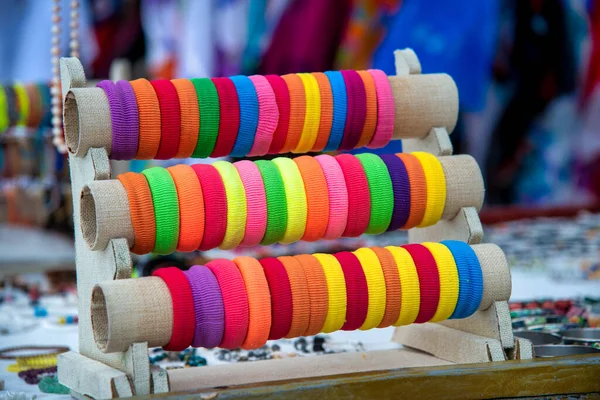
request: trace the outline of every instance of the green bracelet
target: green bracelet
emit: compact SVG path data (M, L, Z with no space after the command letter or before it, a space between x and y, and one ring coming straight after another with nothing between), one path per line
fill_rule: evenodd
M365 233L372 234L379 234L385 232L389 226L391 221L394 205L394 197L393 188L389 172L383 160L377 155L370 153L363 153L356 156L360 161L365 171L369 187L371 203L371 214L369 224Z
M9 124L8 107L6 95L3 87L0 84L0 133L2 133L8 128Z
M179 222L179 207L177 193L175 184L169 172L165 168L159 167L153 167L142 171L148 182L152 197L156 226L156 238L153 252L159 254L169 254L175 251L178 241L180 220Z
M282 178L278 168L272 161L259 160L254 162L259 169L262 177L265 189L267 206L267 224L265 234L260 244L263 245L269 245L280 241L284 236L287 224L287 204L284 186Z
M198 139L197 143L192 155L193 158L208 158L213 151L215 146L219 129L220 115L220 106L218 93L214 84L210 78L195 78L191 80L195 88L199 104L200 124Z

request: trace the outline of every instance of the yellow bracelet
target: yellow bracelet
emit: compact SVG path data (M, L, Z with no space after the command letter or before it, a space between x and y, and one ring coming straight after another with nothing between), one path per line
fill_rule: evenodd
M437 157L429 153L421 152L414 152L413 155L418 159L422 166L424 171L426 183L427 193L426 210L422 222L416 227L425 227L434 225L440 220L444 210L446 201L446 181L444 172L442 166Z
M395 260L399 273L401 285L401 305L400 314L396 322L391 325L396 326L409 325L415 321L419 313L420 307L420 287L418 273L413 260L408 251L401 247L389 246L385 248L391 252Z
M6 94L4 88L0 84L0 134L4 132L8 127L9 125L8 108Z
M369 248L361 248L353 252L362 266L366 278L368 289L368 309L366 318L363 324L359 329L366 330L376 328L381 322L385 313L386 305L386 286L385 279L379 259L374 251Z
M17 97L19 105L19 113L20 117L17 123L17 126L26 126L27 122L29 118L29 98L26 91L25 87L20 83L15 83L13 87Z
M294 242L299 240L304 236L307 219L307 202L305 189L303 180L297 165L292 159L282 157L278 157L271 161L278 167L283 181L287 204L287 220L286 229L283 237L280 242L285 244Z
M232 249L240 244L243 239L245 233L247 214L247 203L245 191L242 181L237 170L231 163L224 161L218 161L212 164L218 171L222 178L225 189L227 201L227 225L225 235L223 241L218 248L224 250Z
M304 86L306 97L305 119L299 142L295 149L292 150L293 153L308 153L312 148L317 138L320 123L321 107L321 103L320 92L318 82L314 76L308 73L300 73L302 74L297 74L301 79Z
M457 267L451 252L447 247L440 243L426 242L423 245L429 249L435 259L438 271L440 283L440 296L438 306L436 312L429 322L436 322L446 320L451 316L455 309L458 300L459 292L459 279Z
M328 254L313 254L322 266L327 281L328 297L328 310L326 319L321 332L329 333L340 330L345 322L347 305L345 277L341 266L335 256Z

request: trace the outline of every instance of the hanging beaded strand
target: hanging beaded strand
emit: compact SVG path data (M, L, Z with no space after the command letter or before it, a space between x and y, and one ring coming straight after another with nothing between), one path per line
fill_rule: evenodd
M51 27L52 39L51 55L52 73L51 89L52 101L52 126L53 144L61 154L66 154L67 150L64 138L62 126L62 100L59 63L60 57L61 11L61 0L54 0L52 11L52 29ZM70 21L69 26L70 30L69 41L70 56L79 58L79 50L80 46L79 41L79 0L72 0L70 4Z

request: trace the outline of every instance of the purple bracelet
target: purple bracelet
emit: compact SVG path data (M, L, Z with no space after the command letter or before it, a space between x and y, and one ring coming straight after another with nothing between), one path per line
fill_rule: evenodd
M109 156L111 159L120 160L126 159L126 153L124 150L124 130L125 114L121 99L115 84L109 80L103 80L96 85L96 87L102 88L105 92L107 96L111 115L112 133L112 150Z
M119 93L124 112L124 119L122 122L123 132L122 141L122 153L127 160L134 159L137 153L139 138L139 119L137 101L133 88L129 81L121 80L116 83L117 92Z
M386 165L391 178L394 197L394 204L391 222L387 230L387 231L391 231L399 229L405 225L409 217L411 204L410 195L410 183L407 171L403 161L401 158L393 154L385 154L380 156Z
M345 81L347 96L347 121L342 140L338 150L351 150L355 148L360 139L366 118L366 92L363 81L359 74L355 71L348 70L340 71Z
M195 265L185 272L191 287L193 297L196 320L196 326L194 339L192 343L192 347L198 347L213 348L218 346L222 339L224 330L225 322L224 307L220 288L217 280L213 273L206 266Z

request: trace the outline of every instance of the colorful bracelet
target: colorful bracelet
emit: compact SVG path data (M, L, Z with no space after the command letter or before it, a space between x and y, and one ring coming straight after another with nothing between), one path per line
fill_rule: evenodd
M176 188L179 207L179 212L180 224L177 251L190 252L198 249L203 239L204 231L205 221L203 197L203 192L195 171L189 166L184 164L180 164L168 168Z
M225 327L225 313L222 295L217 279L210 269L204 266L195 265L185 272L191 287L194 302L195 318L196 324L194 338L191 346L196 347L213 348L218 346L222 340Z
M293 304L291 288L288 276L285 268L281 262L275 258L264 258L259 261L263 268L269 287L271 298L271 308L272 318L271 329L269 335L269 340L274 340L283 338L289 332L291 325Z
M294 257L288 256L278 257L278 259L283 265L286 271L289 280L292 296L292 319L289 332L284 337L291 338L302 336L308 327L310 315L310 294L308 289L309 285L301 265Z
M250 152L254 144L258 124L259 106L257 94L255 87L249 77L238 75L230 78L235 85L237 91L240 107L240 125L236 141L231 152L231 157L246 157Z
M343 172L339 164L334 157L327 155L320 155L315 158L319 163L324 174L327 186L329 205L329 217L327 221L327 228L322 238L331 240L341 237L346 228L348 217L348 193Z
M394 207L394 194L391 179L385 163L381 159L378 155L367 153L363 153L355 156L361 163L366 175L368 183L370 196L370 218L366 233L373 234L380 234L386 231L390 224Z
M414 322L419 323L429 322L436 313L440 297L440 285L439 276L435 259L428 248L420 244L411 244L401 246L409 252L416 266L419 278L420 302L419 314Z
M195 319L194 300L189 282L185 274L179 269L175 267L168 267L155 270L151 275L159 277L164 281L168 288L171 296L173 311L173 325L171 338L168 344L162 347L168 351L182 351L191 345L194 339L196 322Z
M287 153L296 148L300 140L302 131L300 127L303 127L306 113L306 96L304 86L301 78L295 74L290 74L282 76L288 88L290 99L290 115L286 140L282 149L281 150L282 153Z
M241 179L237 170L231 163L224 161L218 161L212 164L219 172L224 183L227 200L227 218L225 235L219 248L223 250L229 250L239 245L243 239L246 230L247 208L246 193Z
M8 106L7 101L6 93L2 85L0 85L0 132L4 132L9 126Z
M339 164L343 172L348 195L348 217L346 227L343 236L348 237L357 237L363 234L369 225L371 204L369 186L365 171L359 159L352 155L348 154L342 154L335 157L335 159Z
M387 249L379 247L371 247L371 249L376 254L381 265L385 280L386 290L386 305L384 315L380 323L377 327L380 328L388 327L398 320L402 304L402 291L399 273L394 257L391 252Z
M17 126L21 126L26 127L30 112L29 101L25 87L20 83L16 83L12 86L16 95L17 104L18 104L19 117L17 121Z
M381 322L385 313L386 307L386 283L382 268L376 253L372 249L366 248L361 248L353 252L359 260L364 272L366 278L368 289L368 310L366 319L359 329L364 330L372 329L378 326Z
M243 239L240 245L247 246L256 246L261 242L265 235L267 224L267 202L264 183L258 166L254 163L247 160L243 160L233 164L237 170L243 184L247 203L247 212L245 232Z
M172 83L168 80L153 80L151 83L157 95L160 107L161 125L161 137L158 151L154 158L160 160L167 160L175 157L179 148L181 125L181 115L179 101L176 89Z
M347 308L345 322L341 329L349 331L359 329L363 324L367 317L369 300L368 293L368 288L366 278L360 262L356 256L350 252L342 252L334 254L341 266L343 271L346 287L346 298Z
M211 79L207 78L195 78L191 80L195 88L199 106L200 124L198 138L192 157L197 158L208 158L212 153L216 144L216 140L218 135L220 122L220 105L218 93L215 85Z
M392 89L388 77L382 70L371 69L367 71L372 75L375 84L377 99L377 122L375 132L370 143L366 146L373 149L385 147L391 140L393 136L395 124L395 102Z
M303 180L307 201L307 220L305 232L302 238L303 241L313 242L319 240L323 237L328 226L329 212L329 195L325 176L320 164L315 158L308 156L301 156L293 160L297 165Z
M483 277L480 263L476 255L471 246L463 242L450 240L440 242L450 250L456 263L459 274L459 296L455 310L450 319L467 318L477 311L480 305L483 294L484 285L483 284Z
M214 166L206 164L197 164L191 166L195 173L199 181L202 192L202 196L205 218L205 226L197 228L204 231L203 238L198 250L206 251L218 247L223 241L227 226L228 209L227 198L224 184L219 172ZM208 230L203 227L210 227Z
M321 102L318 83L315 77L308 73L302 73L297 75L301 78L304 87L306 98L306 102L304 122L298 145L292 150L295 153L307 153L311 150L317 138L320 123L321 107Z
M287 223L284 235L280 242L285 244L294 242L300 240L305 232L307 217L307 203L306 194L303 181L297 165L290 158L278 157L271 161L278 167L282 178L285 191L287 207Z
M267 280L261 264L254 258L241 256L243 257L236 257L233 261L237 266L243 278L248 297L249 319L247 335L241 347L248 350L260 348L265 344L268 338L271 327L271 297Z
M357 148L363 147L367 145L371 142L374 135L377 124L378 110L378 104L375 84L373 76L367 71L357 71L357 72L362 80L365 90L366 96L366 116L364 126L357 144L356 145Z
M144 175L138 173L129 172L118 175L117 178L123 185L128 195L129 205L134 233L134 242L131 251L136 254L141 255L149 253L154 249L156 237L156 226L153 201L151 192L147 180Z
M274 93L278 110L279 110L279 118L268 153L271 154L277 154L281 153L285 143L290 121L290 96L287 84L283 78L277 75L267 75L265 77L268 81Z
M120 94L114 82L108 80L104 80L96 84L96 87L103 89L107 97L111 115L112 141L110 157L111 159L120 160L124 160L130 149L129 141L127 136L128 127L124 125L126 119L125 112L125 107L122 103ZM17 86L15 86L15 90L17 90Z
M448 319L454 312L457 304L459 293L459 280L458 271L451 252L444 244L430 242L426 242L421 244L428 248L435 259L438 271L440 284L440 297L437 309L435 315L432 317L431 322L436 322Z
M327 144L324 150L327 151L334 151L339 149L346 128L348 111L348 96L344 79L340 71L329 71L325 73L329 80L332 92L333 104L333 114L331 130Z
M351 150L355 148L360 138L366 119L366 91L362 80L356 71L347 70L341 71L346 85L347 99L347 120L342 140L338 150Z
M385 163L392 183L393 197L393 210L391 220L387 231L393 231L405 226L410 214L411 200L410 180L404 162L400 158L392 154L381 155L381 160Z
M312 148L312 152L320 152L324 150L328 142L332 126L334 109L333 108L333 96L329 80L324 73L312 73L318 83L320 99L320 115L318 131L316 140Z
M240 105L235 85L231 79L227 78L213 78L212 81L216 89L219 101L219 126L214 147L210 157L224 157L230 154L236 141L240 125Z
M389 246L385 248L391 253L394 259L399 274L401 290L401 304L400 313L397 320L391 325L395 326L400 326L412 324L416 319L420 310L420 288L419 277L416 266L412 257L408 251L401 247Z
M132 86L129 81L121 80L115 84L117 92L120 97L121 103L123 110L122 133L121 138L122 142L120 144L123 159L129 160L134 158L138 150L139 140L139 120L137 100ZM112 152L114 152L114 143L112 147Z
M216 277L220 288L223 300L225 320L223 337L219 347L227 349L232 349L239 348L245 340L249 325L249 308L248 297L242 276L236 265L231 260L219 259L208 262L206 265Z
M282 177L277 166L271 161L260 160L255 162L256 165L259 169L264 185L267 208L267 221L265 234L260 244L264 246L278 242L283 239L285 233L288 217L286 194Z
M258 117L258 123L253 145L247 156L263 156L268 153L274 134L278 124L279 116L279 112L276 99L275 94L269 82L264 76L256 75L249 77L255 87L257 93L259 110Z
M410 213L407 221L403 228L404 229L410 229L415 227L420 224L423 219L426 210L427 200L427 187L424 172L420 162L414 155L406 153L398 153L397 155L404 163L409 178L410 186Z
M424 172L427 190L426 210L422 221L417 227L426 227L436 224L441 218L445 207L446 197L446 182L444 172L441 164L437 158L430 153L420 152L411 153L420 161Z
M198 104L198 99L194 85L189 79L174 79L170 81L176 89L179 101L181 114L181 129L179 146L175 158L187 158L191 157L194 151L198 138L200 122L200 118Z
M136 156L137 159L153 159L157 154L161 138L161 122L160 107L158 99L153 87L147 79L138 79L130 82L135 94L137 103L139 119L139 139L138 148Z
M323 328L328 312L329 295L328 293L326 276L318 260L312 255L305 254L293 257L300 263L307 281L311 283L307 286L310 300L310 314L308 326L302 336L310 336L318 334Z
M161 167L152 167L141 172L146 177L152 196L156 226L156 237L153 252L159 254L169 254L175 251L178 241L180 224L179 215L179 206L175 184L171 176L167 170Z
M330 333L341 329L345 322L347 309L346 298L346 285L343 271L341 266L337 259L333 255L327 254L312 254L321 265L326 278L328 294L328 310L326 319L321 332Z

